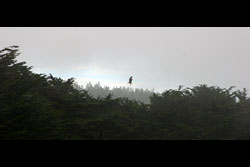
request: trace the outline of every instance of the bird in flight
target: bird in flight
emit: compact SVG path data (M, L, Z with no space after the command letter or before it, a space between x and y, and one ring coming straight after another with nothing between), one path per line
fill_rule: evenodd
M130 85L131 86L133 78L132 80L132 75L129 79L129 82L128 82Z

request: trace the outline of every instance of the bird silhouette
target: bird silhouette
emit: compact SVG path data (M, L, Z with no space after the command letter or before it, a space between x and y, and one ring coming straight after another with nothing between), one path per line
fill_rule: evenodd
M133 81L132 77L132 75L129 79L129 82L128 82L131 86L132 83L132 79Z

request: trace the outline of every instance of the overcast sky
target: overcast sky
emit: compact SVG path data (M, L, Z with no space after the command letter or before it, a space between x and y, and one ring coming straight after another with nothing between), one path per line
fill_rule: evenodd
M128 80L131 75L134 78L132 88L154 89L160 92L170 88L175 89L180 85L187 87L197 86L199 84L205 84L227 88L234 85L238 89L246 88L250 91L250 28L248 27L92 27L0 27L0 49L13 45L19 45L21 54L18 59L20 61L26 61L29 66L34 66L33 71L39 73L51 74L64 79L74 77L78 83L84 85L90 81L93 83L100 81L101 85L113 87L128 86Z

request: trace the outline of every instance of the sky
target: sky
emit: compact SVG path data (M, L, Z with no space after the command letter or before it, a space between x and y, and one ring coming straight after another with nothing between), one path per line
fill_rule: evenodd
M128 80L130 76L133 76L133 83L130 88L141 88L161 92L167 89L177 89L180 84L186 87L198 86L200 84L206 84L210 86L218 86L224 88L228 88L235 85L237 90L245 88L250 91L250 80L249 76L250 72L250 27L0 27L0 49L13 45L18 45L20 50L21 54L17 59L20 61L26 61L28 66L33 66L33 71L37 73L43 73L66 79L73 77L77 83L84 86L89 82L95 83L100 82L102 86L117 87L123 86L130 87Z

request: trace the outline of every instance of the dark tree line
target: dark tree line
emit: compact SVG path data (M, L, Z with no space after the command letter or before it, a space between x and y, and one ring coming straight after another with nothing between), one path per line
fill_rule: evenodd
M146 104L150 104L150 98L153 94L154 92L147 89L140 89L136 88L134 89L127 87L117 87L110 89L110 88L106 86L102 87L99 81L98 83L93 85L90 81L89 83L87 83L85 87L81 86L76 83L74 83L74 87L79 90L85 89L91 95L95 98L103 98L111 94L113 99L118 98L123 98L123 97L127 98L131 100L136 100L142 102Z
M250 100L247 96L246 89L233 91L233 87L227 89L223 89L215 86L199 85L192 88L181 88L174 90L167 90L160 94L152 94L150 97L150 104L143 103L138 100L132 100L127 97L114 97L109 94L99 98L95 98L86 89L78 90L76 89L73 78L66 80L49 75L32 73L31 67L26 66L26 62L17 62L16 58L19 54L17 46L11 46L0 51L0 140L11 139L15 140L24 139L29 139L38 140L42 139L75 140L98 140L123 139L164 140L173 139L182 140L187 139L202 140L207 139L214 140L229 140L250 139Z

